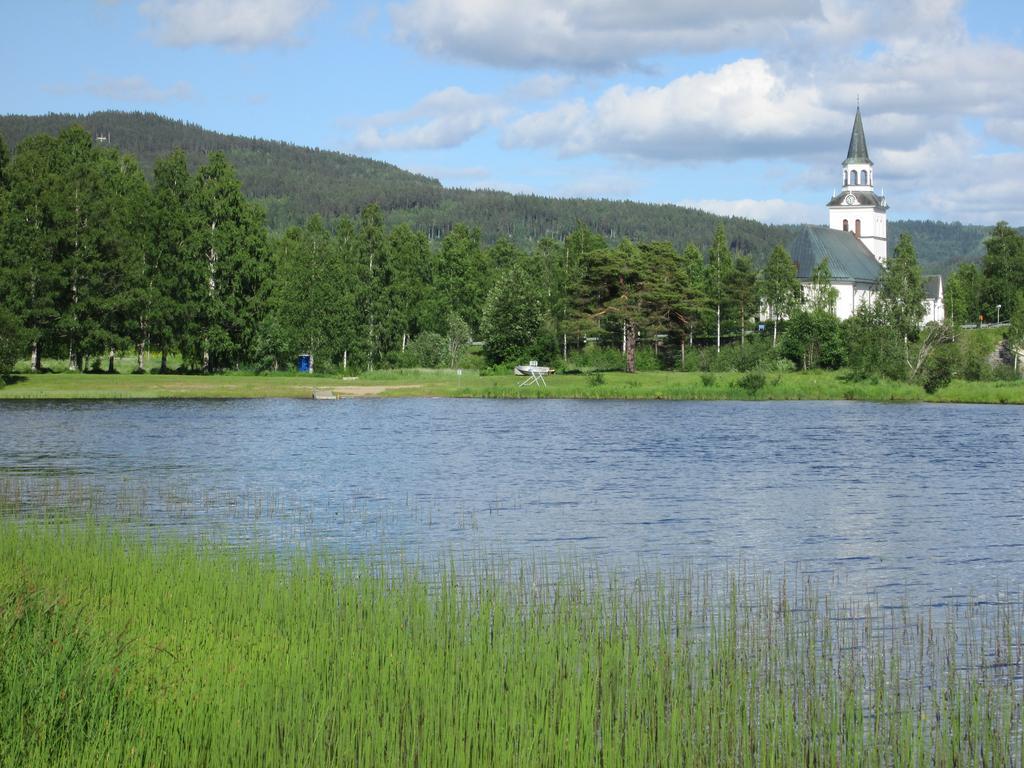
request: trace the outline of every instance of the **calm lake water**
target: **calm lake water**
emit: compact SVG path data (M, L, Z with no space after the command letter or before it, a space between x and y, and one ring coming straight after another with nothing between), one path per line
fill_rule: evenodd
M837 584L848 594L903 598L915 605L938 605L1020 591L1024 577L1024 408L984 406L892 405L844 402L749 403L521 401L375 399L338 401L0 402L0 478L28 495L51 492L57 478L99 495L110 514L130 514L125 523L213 537L354 552L398 550L425 561L443 555L575 560L615 567L673 570L688 565L804 573Z

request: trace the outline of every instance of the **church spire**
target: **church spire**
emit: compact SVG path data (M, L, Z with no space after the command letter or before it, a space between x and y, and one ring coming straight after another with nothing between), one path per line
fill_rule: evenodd
M848 154L845 163L871 163L868 153L864 132L859 104L858 104L849 145Z

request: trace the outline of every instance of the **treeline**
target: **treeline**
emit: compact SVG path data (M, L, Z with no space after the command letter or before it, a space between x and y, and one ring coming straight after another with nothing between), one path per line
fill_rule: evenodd
M458 223L437 244L405 222L389 228L378 205L327 223L317 215L276 235L268 231L262 208L245 197L231 163L216 151L192 173L181 149L156 160L149 182L133 157L97 143L82 128L72 127L55 136L39 135L22 140L12 158L0 140L0 358L28 357L36 370L44 357L65 359L70 369L113 367L116 356L134 349L141 369L146 349L162 352L163 370L172 354L180 355L187 370L214 371L240 367L279 369L309 354L316 369L457 365L469 340L481 338L486 365L504 366L530 359L577 361L607 352L629 371L645 366L694 367L687 353L696 343L705 349L700 366L771 367L785 359L801 368L850 366L857 373L918 379L930 370L953 335L947 325L922 335L924 282L911 238L903 234L883 269L878 301L844 324L834 317L835 294L826 262L818 267L810 290L802 290L792 261L781 244L772 249L763 269L732 243L719 223L706 250L693 241L680 250L668 241L611 240L579 223L564 239L543 237L529 250L506 237L486 246L480 231ZM995 302L1016 325L1024 325L1024 238L1002 223L988 240L976 296L982 311ZM947 289L951 317L974 311L965 291L965 266ZM761 316L768 317L761 342L749 342ZM733 352L722 352L725 341L738 341Z
M299 147L282 142L226 135L148 113L99 112L86 115L0 116L0 132L11 147L39 132L54 136L75 122L110 146L134 155L150 180L157 160L177 148L184 150L190 173L206 163L211 152L222 152L233 167L247 197L263 206L267 226L276 233L305 222L316 213L327 223L342 217L357 218L369 205L377 204L389 229L403 223L438 243L460 223L479 230L482 243L488 247L504 237L522 249L530 250L546 237L563 241L580 223L614 244L620 240L669 242L680 252L691 242L706 252L720 223L725 225L732 250L749 255L757 267L763 266L774 246L791 241L797 227L767 225L751 219L723 217L696 209L623 201L553 198L495 191L444 188L436 179L403 171L393 165L340 153ZM889 223L891 250L903 232L912 234L924 270L945 275L959 262L980 260L989 228L981 226L896 220Z

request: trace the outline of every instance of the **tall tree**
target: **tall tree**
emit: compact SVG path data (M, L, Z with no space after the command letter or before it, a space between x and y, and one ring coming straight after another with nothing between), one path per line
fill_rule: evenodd
M746 322L756 311L760 303L759 288L756 271L749 256L745 254L738 254L728 275L727 286L727 294L731 303L735 308L739 322L741 348L745 343L745 334Z
M801 284L797 278L796 266L788 253L782 245L777 245L773 250L761 275L761 291L773 324L772 339L772 346L776 347L779 319L790 316L800 305L802 294Z
M658 273L657 266L645 251L624 238L615 249L607 248L590 252L584 273L582 297L593 319L609 319L616 328L621 328L627 372L636 372L636 349L641 328L654 327L664 315L663 290L663 276Z
M801 307L794 311L785 329L780 346L782 354L797 364L804 370L820 367L835 368L843 363L843 354L839 320L835 314L838 291L833 287L830 267L826 257L812 270L811 281Z
M1000 221L985 241L985 254L982 261L982 270L984 277L984 283L982 291L983 311L987 318L993 318L997 315L997 306L1000 307L998 314L1009 317L1013 315L1019 293L1024 289L1024 238L1004 221Z
M104 351L108 354L107 371L114 372L115 352L133 347L136 353L136 368L142 368L147 337L147 317L152 303L147 260L151 252L151 232L147 224L147 217L150 210L148 185L135 158L112 149L97 150L100 193L105 205L98 211L104 222L97 239L98 263L101 274L97 279L95 308L99 315L93 325L93 344L98 354Z
M276 265L271 304L293 353L309 354L311 373L318 361L340 358L340 326L345 316L343 265L333 238L318 216L313 215L304 228L291 227L276 244Z
M588 280L587 271L592 260L590 254L608 247L604 239L581 223L577 222L575 228L564 240L558 272L558 305L556 311L561 318L561 335L563 358L568 358L568 339L574 337L578 346L583 344L587 333L593 327L592 306L586 291Z
M835 315L838 296L838 291L832 284L832 275L827 257L813 267L809 290L803 301L804 307L809 311Z
M265 309L268 265L266 232L261 208L245 199L234 171L222 153L214 152L196 174L195 193L196 230L190 246L190 258L200 260L205 278L205 292L201 301L196 324L185 340L185 354L193 364L200 364L205 372L238 365L252 358L259 326Z
M483 309L481 321L481 333L484 343L484 354L490 365L516 361L524 361L535 355L543 322L543 304L540 290L534 278L528 274L522 264L514 263L501 273L489 293Z
M926 297L923 278L917 260L912 240L909 234L905 233L900 236L892 255L884 263L880 274L877 307L883 318L906 340L915 335L926 311L923 303Z
M368 206L362 213L355 242L359 270L360 288L358 292L357 309L366 321L367 364L370 369L380 366L393 347L398 330L404 323L394 304L391 291L392 281L389 246L380 209L376 204Z
M430 302L435 289L434 261L427 238L422 232L414 232L406 223L393 228L389 236L389 245L391 272L391 298L395 315L395 325L401 336L401 347L404 352L409 340L430 327L434 310Z
M150 299L149 314L140 320L146 327L150 344L161 353L160 371L167 372L168 353L175 349L184 350L190 339L198 335L196 328L201 308L208 292L208 264L195 247L194 235L199 226L195 179L189 174L185 152L177 150L155 162L150 203L149 226L152 235L146 269Z
M473 331L478 329L483 304L491 283L491 271L482 249L480 231L458 223L443 240L438 265L438 285L443 303L442 317L454 312L464 319Z
M669 242L654 242L640 245L644 256L644 284L643 297L646 305L648 325L653 330L674 331L678 333L680 350L680 365L685 369L687 340L700 313L706 307L706 297L702 290L702 260L695 246L688 246L681 258Z
M713 241L709 253L709 258L706 270L705 282L709 299L715 309L716 343L716 353L720 353L721 347L723 307L728 301L729 293L728 286L733 264L731 253L726 240L724 225L720 224L716 227Z
M946 316L949 320L957 324L964 324L972 322L979 322L982 310L981 302L982 294L982 276L974 263L961 263L947 281L943 297Z

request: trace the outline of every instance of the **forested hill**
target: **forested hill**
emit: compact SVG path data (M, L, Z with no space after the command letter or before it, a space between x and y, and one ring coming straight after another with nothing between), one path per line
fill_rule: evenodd
M412 173L387 163L331 151L301 147L282 142L226 135L150 113L109 111L84 115L0 116L0 133L11 150L29 134L55 134L75 122L109 145L136 156L148 175L156 159L179 147L187 153L191 171L205 162L207 153L221 150L234 166L247 195L264 206L270 228L277 230L303 222L315 212L329 222L342 215L354 216L372 202L381 206L390 225L405 221L433 239L441 239L457 222L480 228L485 243L505 236L525 247L545 236L562 238L580 223L613 241L625 236L637 241L665 240L681 249L690 241L707 250L719 221L724 221L732 247L761 263L776 244L789 242L797 228L767 224L749 219L725 217L690 208L623 201L555 198L495 191L445 188L435 179ZM927 272L947 272L956 262L980 259L987 227L927 221L891 221L889 228L890 251L902 231L912 233L921 264Z

